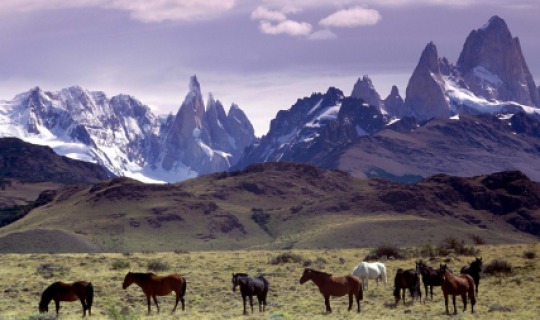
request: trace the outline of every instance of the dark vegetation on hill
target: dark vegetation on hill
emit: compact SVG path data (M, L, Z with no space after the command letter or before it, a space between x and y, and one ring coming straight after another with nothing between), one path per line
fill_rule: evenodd
M17 252L16 242L25 241L25 252L32 249L32 243L43 247L43 230L50 230L46 235L50 238L52 230L59 230L64 237L71 237L70 242L85 244L76 248L119 252L134 251L214 250L248 248L286 248L364 247L388 244L399 246L437 243L449 236L468 238L478 234L488 243L504 243L538 241L540 216L540 187L520 172L503 172L485 176L466 178L437 175L415 184L402 184L376 179L369 180L357 179L342 171L321 169L305 164L280 162L250 165L243 171L217 173L174 184L146 184L127 178L114 178L91 185L69 186L41 195L41 201L28 205L29 213L22 218L0 229L0 250L4 252ZM48 250L67 252L71 249L60 244ZM12 214L8 223L20 216Z
M33 145L16 138L0 138L0 181L0 185L5 184L7 179L15 179L26 182L40 182L45 181L63 183L61 184L95 183L111 177L110 173L102 167L96 164L75 160L57 155L51 148L44 146Z

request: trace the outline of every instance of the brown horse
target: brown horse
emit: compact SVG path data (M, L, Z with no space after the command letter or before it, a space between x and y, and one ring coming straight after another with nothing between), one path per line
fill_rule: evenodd
M326 308L326 313L331 313L332 311L330 305L330 296L340 297L349 294L349 305L348 310L352 310L353 298L354 294L358 308L358 312L360 312L360 300L363 300L363 291L361 282L356 276L348 275L341 277L335 277L328 273L317 271L309 268L305 268L299 284L303 284L308 281L311 280L318 286L319 290L324 297Z
M186 279L182 276L177 274L173 274L165 276L159 276L153 273L135 273L129 272L125 277L123 284L123 290L127 289L130 285L134 283L141 287L147 298L148 312L149 314L151 310L151 306L150 297L152 297L159 313L159 307L156 296L162 296L169 295L173 290L176 294L176 300L175 305L172 311L174 313L177 307L179 301L181 301L182 306L182 310L185 310L185 302L184 298L186 291Z
M467 293L471 303L471 312L474 313L474 306L476 302L475 292L474 287L474 280L470 275L466 274L462 274L457 276L451 273L448 269L446 265L440 264L440 272L442 276L442 282L441 286L443 293L445 301L446 313L449 314L448 303L448 295L452 295L453 298L454 314L457 314L456 305L456 296L461 295L464 306L463 311L466 312L467 302Z
M480 274L482 271L482 258L476 258L475 260L471 262L468 266L464 266L460 271L460 273L465 274L469 274L473 279L475 283L476 289L476 297L478 297L478 288L480 280Z
M71 283L55 282L45 289L41 297L39 304L39 312L44 313L48 312L48 306L51 300L54 300L57 314L59 313L60 305L60 301L65 301L72 302L80 299L83 309L83 317L86 316L86 312L88 309L88 314L91 315L91 308L93 301L94 288L90 282L80 281Z
M394 285L395 283L394 290L395 303L396 307L401 298L405 304L405 290L409 289L412 301L414 304L414 300L418 298L421 302L421 296L420 281L418 273L412 269L404 270L400 268L396 271Z

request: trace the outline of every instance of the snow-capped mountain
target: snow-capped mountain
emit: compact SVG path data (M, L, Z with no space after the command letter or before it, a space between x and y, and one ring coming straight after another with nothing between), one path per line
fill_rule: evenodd
M227 170L242 153L244 148L255 140L253 128L244 113L234 104L227 116L218 120L212 117L212 110L219 109L222 117L225 113L220 102L210 98L208 111L203 104L199 83L195 77L191 77L190 90L175 117L171 115L166 118L157 118L149 108L138 100L128 95L119 95L109 98L103 92L89 91L77 86L70 87L56 92L46 92L37 87L18 95L12 101L0 101L0 137L17 137L31 143L50 146L59 154L82 160L99 163L117 175L132 177L142 181L158 181L175 182L209 172ZM213 140L210 132L217 132L228 144L220 140Z
M382 100L368 75L358 79L349 98L339 90L331 87L326 94L317 93L298 101L288 110L279 111L266 136L247 149L243 157L234 168L242 168L253 162L288 161L307 162L321 167L342 169L358 176L375 176L415 178L449 170L455 175L459 175L459 168L467 165L471 174L494 170L505 170L518 168L536 178L540 176L531 166L540 156L534 150L520 161L516 155L523 155L522 151L539 142L536 134L522 134L513 125L515 119L527 119L527 126L534 127L540 124L540 107L537 88L525 62L518 39L512 37L504 20L495 16L483 27L470 33L456 66L439 56L435 44L431 41L425 48L407 86L405 100L400 96L398 88L394 86L389 96ZM510 157L493 160L487 165L474 157L487 158L490 153L497 154L497 150ZM448 134L460 138L442 140ZM501 140L514 142L503 146ZM421 133L429 134L434 138L424 137ZM474 128L476 123L484 130ZM465 136L470 145L462 141ZM439 134L441 127L445 132Z
M435 45L432 41L426 46L407 86L405 103L406 113L422 120L441 117L447 117L458 114L468 114L487 113L491 114L506 113L513 114L521 110L530 113L539 113L540 102L539 91L530 73L521 50L519 38L513 38L504 20L497 16L493 16L481 29L471 31L455 66L445 58L440 59Z

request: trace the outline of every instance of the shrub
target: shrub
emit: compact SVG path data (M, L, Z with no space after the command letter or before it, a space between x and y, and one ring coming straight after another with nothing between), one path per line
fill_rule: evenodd
M277 265L277 264L288 263L298 263L302 262L303 259L300 255L289 252L285 252L285 253L280 254L270 260L270 264Z
M497 303L490 306L488 311L491 312L497 311L500 312L510 312L512 311L511 307L503 305Z
M153 260L149 262L148 261L147 268L149 271L160 272L165 271L169 269L169 265L167 263L159 261L160 260Z
M383 257L385 257L389 259L393 258L394 259L405 259L405 256L402 251L398 248L394 246L387 245L383 245L373 249L373 250L368 253L364 259L366 261L370 261L383 259Z
M526 250L523 254L523 257L527 259L534 259L536 256L536 252L531 250L527 251Z
M173 253L180 254L189 254L189 251L184 249L177 249L173 251L175 252Z
M487 264L484 268L484 273L487 273L492 275L499 274L507 274L505 275L512 273L512 267L510 263L505 260L501 259L496 259Z
M472 256L476 256L480 254L480 250L477 249L473 246L469 246L465 245L464 241L462 239L461 241L454 237L446 237L441 243L438 249L439 256L446 256L453 252L454 254L459 255Z
M484 245L486 243L484 239L481 236L477 235L470 235L470 236L472 240L475 245Z
M113 262L111 266L113 270L128 269L130 266L130 262L128 261L121 260L117 260Z

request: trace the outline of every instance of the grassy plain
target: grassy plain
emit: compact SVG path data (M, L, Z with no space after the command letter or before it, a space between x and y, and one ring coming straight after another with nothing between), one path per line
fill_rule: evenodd
M512 275L484 277L481 281L480 290L475 314L461 312L461 303L458 298L458 317L445 316L444 304L440 288L435 288L434 302L393 305L392 288L396 268L413 268L415 259L386 261L389 273L388 284L377 287L371 281L370 290L366 292L360 314L347 312L347 298L336 298L331 301L334 313L328 316L323 315L325 302L312 282L300 285L298 281L304 268L303 263L271 264L269 260L286 251L245 251L143 253L125 254L0 254L0 273L3 279L0 289L0 319L37 319L37 305L42 291L53 281L89 280L95 286L95 297L92 319L317 319L489 319L527 319L540 318L540 244L479 246L483 260L487 263L497 258L506 259L514 268ZM141 289L135 285L124 291L121 287L124 275L129 271L147 272L148 262L158 261L170 266L169 272L177 272L186 276L188 283L186 298L186 312L178 311L173 315L169 314L174 302L174 295L159 298L162 313L156 314L154 305L152 315L146 315L146 301ZM241 294L232 292L230 280L232 272L247 272L252 275L265 274L271 283L266 314L261 314L255 309L254 315L242 316ZM350 273L370 249L330 249L326 250L297 250L289 251L312 261L312 267L338 275ZM80 302L68 303L63 302L60 312L60 319L78 319L82 315ZM46 278L37 269L44 264L54 264L68 269L53 273L51 278ZM471 257L456 256L448 263L455 271L470 261ZM536 258L528 259L523 256L525 251L536 252ZM429 265L438 265L442 258L429 261ZM50 310L54 311L54 304L50 303Z

